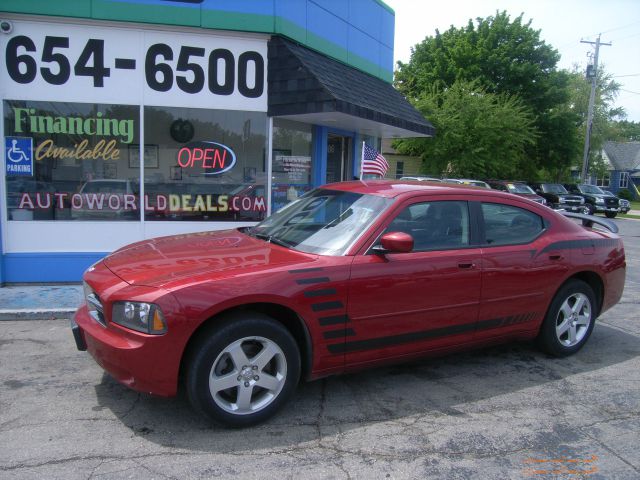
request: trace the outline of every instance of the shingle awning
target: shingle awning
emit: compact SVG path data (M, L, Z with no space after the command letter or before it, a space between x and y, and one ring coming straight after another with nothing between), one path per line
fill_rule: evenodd
M419 137L434 136L435 129L392 85L378 78L351 67L283 38L275 36L270 39L268 47L268 86L269 90L268 109L269 116L286 118L389 138L398 137Z

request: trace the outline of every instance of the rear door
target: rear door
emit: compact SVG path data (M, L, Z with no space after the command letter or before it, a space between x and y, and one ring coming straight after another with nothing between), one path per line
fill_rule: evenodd
M482 255L482 291L477 334L477 338L489 338L535 329L544 316L549 300L549 294L560 277L564 276L569 267L563 253L559 251L544 251L547 224L543 217L523 206L504 203L498 201L475 203L480 219L480 232L483 240Z

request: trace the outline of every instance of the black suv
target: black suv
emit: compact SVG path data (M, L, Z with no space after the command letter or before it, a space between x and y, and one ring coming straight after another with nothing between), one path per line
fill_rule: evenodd
M585 204L589 209L589 214L600 213L605 213L607 218L614 218L619 212L619 199L616 197L607 196L599 187L593 185L583 184L565 184L565 186L570 193L583 196Z
M567 211L581 213L588 213L588 208L582 195L574 195L569 193L562 184L552 183L531 183L530 186L536 193L544 198L549 206L554 209L561 209Z

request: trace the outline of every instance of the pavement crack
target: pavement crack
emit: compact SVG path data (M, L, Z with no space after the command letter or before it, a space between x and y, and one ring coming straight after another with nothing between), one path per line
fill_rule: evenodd
M614 450L606 444L603 441L587 432L583 432L586 436L590 438L618 459L637 473L640 473L640 469L628 461Z

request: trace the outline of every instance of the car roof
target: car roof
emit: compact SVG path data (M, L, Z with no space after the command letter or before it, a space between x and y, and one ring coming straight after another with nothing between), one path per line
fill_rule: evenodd
M379 180L364 180L356 181L340 182L326 185L321 188L373 195L389 198L394 198L402 194L417 193L446 194L472 194L493 195L500 196L507 195L502 192L480 188L468 185L448 183L421 181Z

